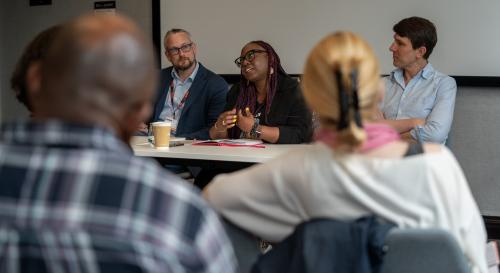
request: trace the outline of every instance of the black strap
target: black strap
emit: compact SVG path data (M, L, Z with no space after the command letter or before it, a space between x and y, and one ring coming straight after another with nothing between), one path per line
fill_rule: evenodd
M404 156L405 157L416 155L424 153L423 148L423 147L422 143L418 141L419 142L414 143L410 143L406 152Z
M349 98L345 89L342 78L342 73L338 69L335 73L337 83L338 91L339 104L340 108L339 119L337 127L338 130L342 130L348 127L349 122L349 118L348 114L349 110Z
M350 118L349 113L351 106L354 111L354 120L357 126L361 128L363 127L359 110L358 86L357 77L357 70L353 70L350 74L351 86L351 92L349 92L344 84L341 71L335 71L335 75L337 83L339 100L340 109L340 113L339 120L337 127L338 130L342 130L348 127L350 122Z
M354 118L357 126L361 128L362 126L361 116L360 114L359 107L358 86L358 81L357 70L353 70L350 75L351 76L352 90L351 95L352 93L352 105L354 109Z

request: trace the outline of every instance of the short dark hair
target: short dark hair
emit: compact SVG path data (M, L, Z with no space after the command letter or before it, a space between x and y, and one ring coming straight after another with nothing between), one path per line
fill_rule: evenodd
M398 35L402 37L407 37L411 42L413 49L418 48L422 46L426 47L426 52L423 58L428 59L432 52L437 42L437 34L436 29L434 24L428 20L424 18L418 17L410 17L402 20L393 26L393 31Z
M19 102L23 103L29 111L33 110L28 94L26 83L26 76L29 66L34 62L43 60L47 54L48 49L56 36L63 27L60 25L55 25L41 32L28 44L16 65L10 80L11 87L14 91Z

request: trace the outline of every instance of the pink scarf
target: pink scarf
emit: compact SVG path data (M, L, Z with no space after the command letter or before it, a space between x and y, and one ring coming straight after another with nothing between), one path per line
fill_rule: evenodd
M399 133L391 127L387 125L378 123L369 123L364 125L364 129L367 135L367 139L360 149L361 152L365 152L370 150L400 139ZM319 128L315 134L315 140L322 142L332 147L338 146L336 135L337 137L337 132L331 129Z

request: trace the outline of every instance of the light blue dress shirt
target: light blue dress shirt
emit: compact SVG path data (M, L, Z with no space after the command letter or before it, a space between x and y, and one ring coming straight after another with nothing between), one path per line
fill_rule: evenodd
M418 139L418 133L422 141L427 142L445 143L452 124L457 87L454 79L435 70L429 62L426 66L405 85L403 73L403 69L397 69L391 72L391 74L385 78L385 95L381 109L386 119L395 120L414 118L426 119L425 125L413 129L409 132L414 139Z
M172 107L171 100L170 85L167 86L167 90L164 91L167 92L167 96L164 107L162 111L159 116L159 120L173 120L174 114L174 110L177 109L175 113L175 119L176 119L174 127L176 127L177 122L180 118L182 111L182 106L179 110L178 107L184 96L191 86L195 78L199 68L199 64L197 61L195 68L189 77L183 82L178 75L175 69L172 69L172 74L174 93L174 103Z

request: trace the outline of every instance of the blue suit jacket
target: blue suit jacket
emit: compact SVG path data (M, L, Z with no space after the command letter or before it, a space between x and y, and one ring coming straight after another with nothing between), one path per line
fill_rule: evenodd
M209 139L209 130L213 125L224 108L228 86L223 78L208 70L199 62L199 68L194 80L189 90L189 95L182 110L176 131L176 136L181 137L201 139ZM154 107L153 115L150 120L150 122L158 121L165 104L169 87L172 80L171 74L173 67L169 67L161 70L160 79L160 85L158 89L157 98Z

